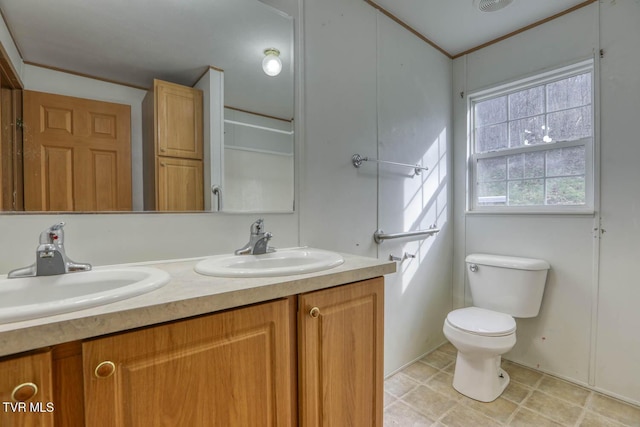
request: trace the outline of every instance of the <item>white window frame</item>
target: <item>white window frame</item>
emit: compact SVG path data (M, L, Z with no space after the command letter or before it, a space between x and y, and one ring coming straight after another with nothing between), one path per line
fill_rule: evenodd
M468 128L468 161L467 170L468 174L467 189L467 213L512 213L535 214L541 213L558 214L593 214L595 209L596 167L596 154L598 127L596 97L597 91L595 62L592 58L587 60L541 73L528 77L471 93L467 96ZM560 141L547 144L539 144L523 147L510 148L482 153L476 153L475 129L475 112L474 107L476 103L567 78L587 72L591 72L592 137L569 141ZM478 205L477 200L477 161L481 159L502 157L516 154L550 150L584 145L585 149L585 205L534 205L520 206Z

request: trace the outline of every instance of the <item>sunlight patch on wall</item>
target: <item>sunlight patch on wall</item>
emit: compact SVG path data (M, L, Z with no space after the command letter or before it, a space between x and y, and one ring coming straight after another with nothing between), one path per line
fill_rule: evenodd
M435 224L441 230L447 223L449 192L447 184L447 161L447 132L444 128L416 163L426 166L430 169L422 174L404 178L403 183L404 198L403 223L403 231L425 230ZM437 234L430 237L405 242L401 247L401 255L405 253L416 256L404 260L397 266L401 274L402 290L403 294L412 284L421 264L425 262L428 255L438 238Z

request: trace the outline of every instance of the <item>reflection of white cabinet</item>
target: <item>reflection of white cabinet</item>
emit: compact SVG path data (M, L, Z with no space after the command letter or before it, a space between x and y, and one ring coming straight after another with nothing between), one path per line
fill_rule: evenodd
M215 185L220 186L222 182L223 144L224 137L223 114L224 72L211 66L208 71L204 74L194 87L202 91L204 100L203 107L203 125L204 147L203 155L204 191L204 210L219 210L218 201L212 198L211 186Z

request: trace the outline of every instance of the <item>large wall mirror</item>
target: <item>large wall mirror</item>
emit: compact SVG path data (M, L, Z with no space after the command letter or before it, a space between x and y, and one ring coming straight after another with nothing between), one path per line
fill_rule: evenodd
M165 210L147 204L149 175L174 198L194 191L204 199L196 205L189 202L169 211L290 212L294 207L294 11L286 13L265 3L273 0L113 0L114 1L58 0L0 0L3 22L0 29L0 69L13 71L14 77L2 78L2 98L0 99L2 121L0 160L2 211L89 212ZM148 157L149 127L157 126L157 110L164 108L188 134L192 111L181 93L164 88L176 102L160 108L155 80L199 90L202 88L204 156L163 163L158 142L152 143L158 158ZM96 138L94 142L76 138L80 148L41 148L61 135L85 127ZM84 156L78 154L86 145L118 138L127 151L116 161L111 153L102 153L99 148ZM94 110L89 103L85 121L75 110L85 108L84 101L120 105L124 110ZM283 69L274 77L263 69L263 61L268 54L278 56ZM70 179L90 167L102 171L89 179ZM146 165L153 164L170 172L160 179ZM169 143L179 150L188 144L180 138ZM112 209L111 201L117 195L126 201ZM185 135L172 127L165 129L168 135ZM129 130L121 131L120 114ZM147 114L145 104L155 102Z

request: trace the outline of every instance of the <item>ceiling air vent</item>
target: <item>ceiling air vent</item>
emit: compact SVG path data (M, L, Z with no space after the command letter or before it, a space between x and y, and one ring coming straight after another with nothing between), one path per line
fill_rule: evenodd
M480 11L485 12L493 12L502 9L507 6L513 2L513 0L474 0L474 4Z

